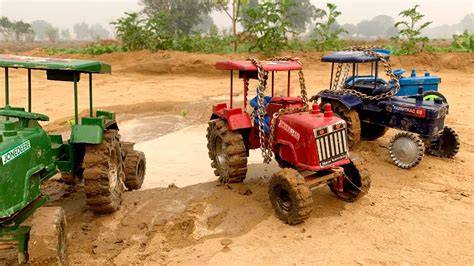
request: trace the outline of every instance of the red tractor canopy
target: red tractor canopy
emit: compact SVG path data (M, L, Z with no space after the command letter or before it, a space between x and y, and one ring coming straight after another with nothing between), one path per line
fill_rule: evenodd
M239 78L243 78L244 92L244 108L247 104L248 79L257 79L257 68L255 64L251 61L238 60L234 61L230 60L228 61L220 61L215 64L216 69L221 70L230 70L230 108L233 108L233 71L239 71ZM275 76L274 72L284 71L288 71L287 90L287 96L290 96L290 76L291 71L298 70L298 71L302 70L302 65L297 61L293 61L289 60L287 61L261 61L262 66L264 70L271 73L271 96L274 97L274 80Z

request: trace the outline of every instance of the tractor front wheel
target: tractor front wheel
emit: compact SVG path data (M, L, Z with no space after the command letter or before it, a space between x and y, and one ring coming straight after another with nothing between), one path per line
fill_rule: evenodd
M443 130L431 139L428 144L426 149L427 153L433 156L444 158L452 158L459 152L460 142L459 137L455 130L451 127L445 126Z
M338 191L336 184L336 180L332 180L327 183L330 189L336 196L344 201L349 202L353 202L357 200L366 194L370 188L371 180L369 172L364 166L364 161L361 157L352 156L350 163L342 166L344 170L343 183L343 191Z
M135 190L140 189L143 183L146 171L146 160L144 152L139 151L131 150L133 151L128 151L126 156L124 160L125 182L125 187L131 190Z
M312 211L312 206L313 202L311 190L309 188L305 183L304 178L295 169L289 168L285 168L274 174L271 178L269 184L269 194L270 200L277 216L279 218L289 224L294 225L302 222L309 218Z
M423 93L423 100L426 101L435 101L436 99L440 99L445 103L447 103L447 100L445 96L437 91L427 91Z
M207 135L208 145L207 143L209 157L212 161L211 166L215 169L214 173L218 176L221 183L236 183L243 182L246 176L247 170L247 153L242 134L238 132L231 131L228 127L227 122L221 119L209 121L209 125L207 131Z
M64 210L60 207L40 207L28 222L31 226L30 237L28 251L30 257L33 263L39 265L67 265L67 244L66 219Z
M115 212L120 208L121 202L121 196L124 189L124 185L125 175L123 169L122 156L120 148L119 136L116 130L107 130L104 134L104 138L102 143L97 145L90 145L86 146L86 151L83 164L84 172L84 184L86 195L86 201L92 211L97 214L106 214Z
M395 135L391 140L389 146L389 154L390 158L394 164L401 168L406 169L412 168L419 164L423 157L424 148L424 144L418 135L410 132L400 132Z

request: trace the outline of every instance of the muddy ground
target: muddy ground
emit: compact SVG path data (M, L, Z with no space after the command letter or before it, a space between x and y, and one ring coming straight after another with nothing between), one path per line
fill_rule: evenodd
M388 141L397 132L393 130L377 141L363 142L351 152L364 158L372 176L372 186L368 195L357 202L350 204L340 201L325 187L313 191L314 209L309 221L296 226L287 226L274 216L267 195L267 184L270 175L279 169L275 164L264 165L258 151L251 153L247 180L241 185L222 186L216 182L207 156L205 135L206 121L210 114L212 103L225 99L228 92L228 74L213 70L213 62L229 58L244 58L248 55L205 55L168 52L158 53L139 52L111 54L95 57L113 64L114 74L96 77L94 98L98 107L118 112L124 139L137 141L137 147L146 153L149 168L143 190L125 193L122 209L111 216L94 216L84 205L83 187L71 187L55 182L51 183L52 204L64 206L68 219L69 261L73 264L263 264L396 264L407 263L430 264L474 264L474 152L473 115L474 56L470 54L442 54L400 57L394 58L395 67L415 68L419 71L427 70L442 77L441 92L447 96L451 108L446 122L457 130L461 138L461 150L455 159L425 158L419 166L410 170L402 170L391 164L387 156ZM46 82L44 73L34 72L34 111L48 114L52 121L44 125L49 131L64 133L73 112L72 88L70 83ZM306 80L311 95L328 86L330 70L328 65L320 63L320 53L299 54L305 67ZM26 71L14 70L11 82L12 105L26 104ZM85 113L88 105L85 83L81 87L80 109ZM282 77L276 76L281 85L276 93L284 93ZM292 88L297 96L297 79L294 75ZM40 51L32 51L28 55L45 55ZM237 91L236 99L243 98Z

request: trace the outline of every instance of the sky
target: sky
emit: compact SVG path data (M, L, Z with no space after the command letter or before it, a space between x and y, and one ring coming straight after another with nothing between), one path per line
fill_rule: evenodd
M0 16L5 16L12 20L23 20L27 22L43 19L60 28L72 28L72 25L85 21L90 24L98 23L104 26L108 30L112 31L111 22L122 16L124 12L132 12L142 9L137 0L85 0L81 1L77 0L0 0ZM329 2L336 3L342 13L339 22L340 24L351 23L355 24L364 19L370 19L377 15L384 14L396 17L401 10L414 6L415 3L420 5L419 10L426 15L426 20L433 21L433 26L445 24L457 24L467 13L474 13L474 0L362 0L333 0ZM222 13L213 12L212 15L216 24L221 28L226 27L230 27L230 21L228 17ZM326 1L322 1L310 0L314 5L320 8L325 6Z

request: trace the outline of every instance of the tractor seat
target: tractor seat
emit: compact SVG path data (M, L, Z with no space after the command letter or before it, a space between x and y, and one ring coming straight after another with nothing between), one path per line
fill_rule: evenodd
M382 94L391 90L394 88L394 84L389 84L385 82L378 82L374 90L374 81L372 80L359 80L361 81L356 82L354 86L347 86L344 88L350 89L354 89L367 95L375 96L378 95Z

